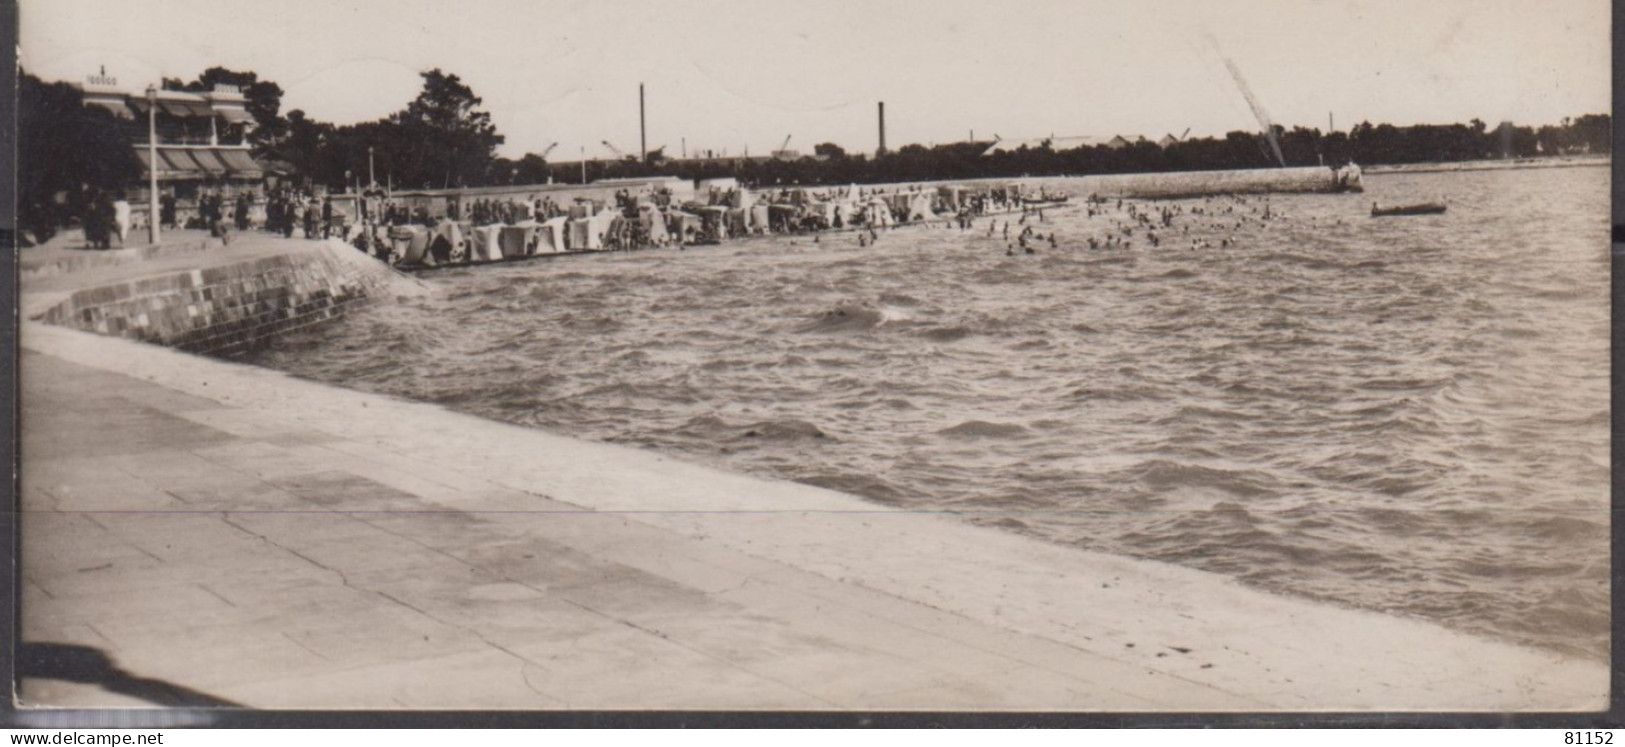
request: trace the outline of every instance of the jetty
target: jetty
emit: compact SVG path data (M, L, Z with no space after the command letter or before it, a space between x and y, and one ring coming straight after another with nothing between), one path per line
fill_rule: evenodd
M1609 705L1607 664L1509 644L1409 619L1263 592L1211 573L1057 546L938 513L893 509L816 487L730 473L656 453L493 422L430 405L342 389L227 360L195 342L265 334L301 314L331 317L421 286L382 267L363 273L326 243L249 235L226 248L201 236L173 237L176 246L84 261L23 253L21 355L21 708L151 707L595 710L1221 712L1292 711L1598 711Z

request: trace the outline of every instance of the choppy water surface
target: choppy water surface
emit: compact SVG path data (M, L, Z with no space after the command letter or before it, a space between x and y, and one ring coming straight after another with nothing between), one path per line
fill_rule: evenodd
M1124 215L1050 210L1038 230L1055 233L1059 246L1009 258L982 218L974 231L913 228L884 233L875 247L859 248L851 235L765 238L716 247L565 258L423 275L438 294L379 305L344 322L282 340L257 362L304 376L593 439L645 446L738 470L846 490L887 505L940 510L1067 545L1157 559L1227 574L1264 588L1436 620L1455 627L1601 658L1608 648L1608 337L1607 170L1602 168L1368 176L1366 196L1273 195L1270 223L1253 220L1264 199L1169 202L1231 215L1180 217L1156 250L1137 231L1131 250L1088 250L1086 236L1104 237ZM1370 202L1403 203L1442 198L1451 205L1445 216L1370 219ZM1231 248L1189 249L1191 238L1236 239Z

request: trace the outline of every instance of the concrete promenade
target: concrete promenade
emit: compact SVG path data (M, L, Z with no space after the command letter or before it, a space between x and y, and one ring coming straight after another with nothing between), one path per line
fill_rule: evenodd
M1431 624L1262 593L1209 573L1058 547L938 515L887 509L829 490L732 474L632 448L585 442L450 412L435 406L352 392L260 369L24 320L22 331L22 638L25 643L85 646L106 654L121 673L197 701L269 708L1217 711L1380 709L1414 711L1601 710L1608 704L1607 666L1458 633ZM25 676L24 705L90 707L145 705L141 689Z

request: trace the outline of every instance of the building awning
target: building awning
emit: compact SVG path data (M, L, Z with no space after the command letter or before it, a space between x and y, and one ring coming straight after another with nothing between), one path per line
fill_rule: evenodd
M123 97L103 97L87 95L84 101L86 105L96 106L112 112L115 116L126 119L133 119L136 115L125 102Z
M173 116L182 117L212 117L214 113L212 108L207 103L199 101L169 100L160 99L158 103L165 112Z
M242 107L232 106L221 106L217 103L214 109L215 113L223 118L230 124L237 124L252 121L254 117Z
M263 169L246 150L230 149L221 149L215 154L220 157L231 171L235 173L248 173L259 174L263 173Z
M160 180L220 179L224 178L257 180L263 177L264 169L244 148L222 147L181 147L160 145L158 149L158 176ZM150 168L148 145L135 145L134 150L144 169Z
M191 157L187 151L176 149L159 149L158 154L161 162L160 173L166 171L179 174L197 176L201 176L204 172Z
M206 100L193 94L171 91L160 91L157 96L157 103L160 110L172 116L181 117L202 117L209 118L215 116L215 111ZM132 106L145 113L148 103L145 96L133 96L128 100Z
M223 175L229 170L212 149L199 149L188 150L188 153L201 169L212 176Z

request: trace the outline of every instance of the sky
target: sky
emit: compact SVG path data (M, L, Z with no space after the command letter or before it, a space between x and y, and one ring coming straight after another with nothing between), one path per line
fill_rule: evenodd
M1610 3L1597 0L779 0L21 0L20 49L23 69L48 80L78 81L104 67L124 87L138 91L162 77L194 78L211 65L256 72L284 88L283 110L304 109L312 118L344 124L379 118L403 108L421 89L420 71L438 67L469 83L507 141L498 153L513 158L558 144L549 158L559 161L610 156L605 141L630 154L639 149L638 85L646 86L649 149L763 154L783 144L807 152L823 141L866 153L877 145L876 102L886 102L888 147L1001 137L1178 135L1207 136L1260 128L1223 62L1231 58L1274 123L1345 130L1359 120L1397 124L1512 121L1535 126L1610 109Z

